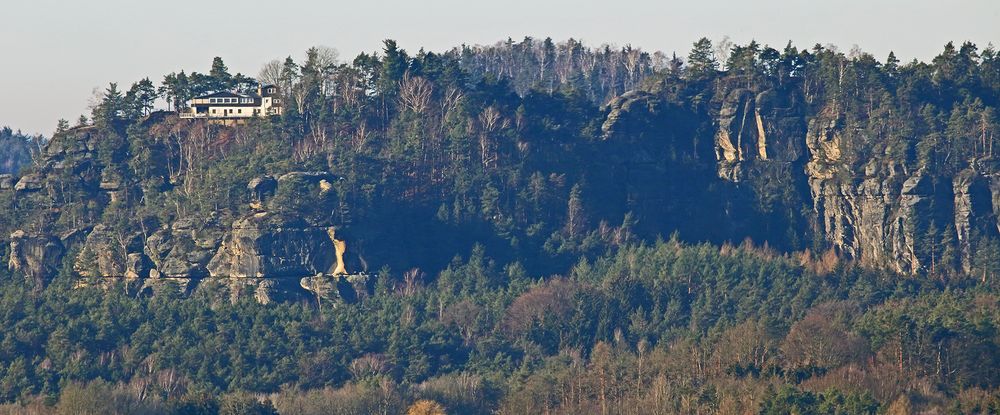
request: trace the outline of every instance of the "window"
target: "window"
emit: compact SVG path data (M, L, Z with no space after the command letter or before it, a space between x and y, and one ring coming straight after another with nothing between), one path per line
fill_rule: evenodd
M211 98L210 101L210 103L216 103L217 101L217 99L213 98Z
M217 111L217 110L213 108L211 111L214 115Z
M242 114L242 109L238 109L238 113L241 114Z

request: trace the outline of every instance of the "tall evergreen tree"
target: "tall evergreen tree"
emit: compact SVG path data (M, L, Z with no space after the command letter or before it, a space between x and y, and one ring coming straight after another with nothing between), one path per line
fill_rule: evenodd
M693 47L688 56L687 64L688 72L693 78L702 78L714 75L718 69L719 65L715 58L712 43L708 38L704 37L694 43Z

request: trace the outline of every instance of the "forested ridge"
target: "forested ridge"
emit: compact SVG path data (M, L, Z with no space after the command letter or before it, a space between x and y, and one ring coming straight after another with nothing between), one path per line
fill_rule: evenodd
M410 413L830 413L1000 413L1000 234L1000 171L992 149L1000 123L1000 54L992 47L950 43L930 62L877 58L856 48L845 54L830 46L715 45L701 38L684 57L618 47L526 38L441 52L406 52L387 39L378 53L364 53L345 62L329 47L266 63L257 77L231 73L219 57L207 73L180 70L124 88L111 83L89 116L60 123L52 139L22 138L36 147L0 180L4 268L0 275L0 410L15 413ZM284 114L230 126L183 118L155 107L160 98L174 111L195 96L218 91L254 91L260 83L279 87ZM347 241L349 276L327 274L334 243Z

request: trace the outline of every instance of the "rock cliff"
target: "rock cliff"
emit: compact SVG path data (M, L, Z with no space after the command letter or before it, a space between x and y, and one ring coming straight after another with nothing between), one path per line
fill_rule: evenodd
M740 239L745 236L794 249L828 246L865 264L906 273L928 271L940 265L942 252L953 238L962 270L969 271L976 252L970 246L976 234L996 235L1000 226L1000 181L992 162L973 159L965 170L950 176L935 176L901 161L895 149L879 147L857 121L849 121L833 104L813 110L796 93L722 85L706 109L712 124L692 128L679 136L676 127L699 115L666 110L672 106L669 97L651 92L625 94L608 104L603 131L605 140L632 141L631 154L620 159L617 168L635 172L644 168L657 170L656 190L637 177L621 179L623 189L640 189L630 200L682 200L698 206L699 212L671 211L669 202L657 203L660 213L686 215L701 228L681 231L694 238ZM671 168L686 163L685 172L698 172L705 163L713 163L717 179L672 173ZM708 153L700 147L707 132L711 131L714 150ZM702 189L681 196L685 182L695 182ZM643 146L653 136L659 140L652 149ZM687 157L672 148L690 148ZM717 216L715 224L697 218Z
M257 212L235 221L220 247L207 266L209 273L215 277L225 276L243 278L288 278L319 274L333 274L337 267L334 240L335 229L331 227L310 226L302 219L272 212Z
M39 287L58 272L65 249L61 239L49 235L29 234L21 229L10 235L9 258L8 266L10 270L19 272Z
M327 201L334 192L335 175L325 172L287 172L278 176L264 176L251 180L246 189L251 212L235 219L228 213L144 219L138 225L112 211L92 226L74 228L73 232L57 232L63 224L96 220L87 210L102 209L142 198L145 191L156 192L167 182L164 177L137 177L123 172L123 162L129 144L114 134L86 126L56 135L40 155L40 164L20 176L6 175L0 178L1 191L29 206L51 206L62 200L58 208L29 211L30 224L39 231L16 230L9 238L9 268L42 287L58 273L68 252L73 273L79 280L76 285L105 285L122 282L150 293L165 287L176 287L185 292L201 287L228 290L233 300L248 295L263 303L306 295L344 302L365 294L353 291L366 286L347 283L344 261L346 242L335 238L335 225L315 214L305 218L296 210L310 208L309 203ZM312 288L320 285L301 283L307 279L333 282L334 290ZM297 203L292 208L284 203Z

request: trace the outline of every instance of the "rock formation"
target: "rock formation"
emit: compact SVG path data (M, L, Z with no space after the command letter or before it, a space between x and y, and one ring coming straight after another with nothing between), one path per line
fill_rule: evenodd
M296 217L270 212L257 212L235 221L219 249L207 266L210 274L215 277L261 278L268 277L278 278L299 277L304 275L333 274L337 269L337 261L333 236L334 228L313 226Z
M959 251L961 269L969 271L974 253L969 245L975 233L995 235L1000 231L1000 169L984 161L973 161L965 171L950 177L938 177L910 170L891 154L866 153L856 148L869 140L858 125L851 125L834 105L821 108L812 115L801 97L783 91L757 90L743 85L720 86L708 111L713 114L713 123L682 131L689 115L672 108L667 99L652 92L630 92L609 102L602 131L604 140L630 140L629 155L609 154L609 161L619 158L609 173L626 192L625 199L640 201L632 209L641 213L643 201L653 200L660 215L687 215L690 222L699 222L701 227L684 229L685 223L667 224L696 239L740 239L747 236L779 246L788 235L774 232L773 228L783 226L804 230L792 240L785 240L787 247L809 247L804 241L819 240L864 264L909 273L931 270L938 258L927 245L953 234ZM713 131L713 151L702 150L699 128ZM718 182L702 176L700 165L712 161ZM669 210L678 203L699 207L697 213ZM689 190L690 181L703 190ZM699 216L718 218L701 222ZM926 235L935 228L940 234ZM672 172L683 165L683 172Z
M20 272L37 286L41 286L58 272L65 249L60 239L52 236L39 234L30 234L19 229L10 235L10 246L8 267L12 271Z

